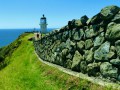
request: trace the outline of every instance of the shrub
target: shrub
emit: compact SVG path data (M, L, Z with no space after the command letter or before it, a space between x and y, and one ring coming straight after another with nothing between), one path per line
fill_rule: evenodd
M3 62L4 61L4 57L2 56L0 56L0 62Z

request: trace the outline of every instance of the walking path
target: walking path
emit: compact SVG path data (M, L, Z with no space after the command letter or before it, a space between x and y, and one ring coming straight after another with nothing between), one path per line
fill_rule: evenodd
M74 77L79 77L79 78L87 80L93 83L98 84L102 86L112 87L116 89L120 90L120 85L115 83L110 82L106 82L100 79L94 77L90 77L87 75L73 71L71 71L71 70L58 65L45 61L44 61L38 56L36 52L35 53L40 61L45 64L56 68L63 72L68 74L71 75L76 76Z

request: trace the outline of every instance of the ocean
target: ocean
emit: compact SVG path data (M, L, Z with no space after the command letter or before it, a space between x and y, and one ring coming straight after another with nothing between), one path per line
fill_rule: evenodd
M6 46L10 44L12 42L18 38L18 36L25 32L33 31L33 29L0 29L0 47ZM48 31L49 32L53 30L53 28L49 28ZM39 29L35 29L38 31L39 31Z

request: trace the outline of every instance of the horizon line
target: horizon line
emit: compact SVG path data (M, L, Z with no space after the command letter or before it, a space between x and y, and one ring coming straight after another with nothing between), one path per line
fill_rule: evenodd
M0 30L3 29L41 29L39 28L0 28ZM57 29L55 28L51 28L53 27L49 28L46 29Z

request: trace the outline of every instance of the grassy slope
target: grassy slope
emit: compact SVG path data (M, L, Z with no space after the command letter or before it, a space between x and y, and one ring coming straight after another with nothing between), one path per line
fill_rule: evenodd
M20 46L14 51L11 57L10 56L5 59L9 59L10 61L9 65L0 71L0 90L69 90L67 89L72 90L74 89L79 90L109 90L106 88L104 88L100 86L96 85L93 84L84 80L82 80L78 78L71 76L68 75L62 72L57 69L46 65L40 62L34 53L34 48L32 42L27 41L27 39L33 34L29 34L21 38L22 42Z

